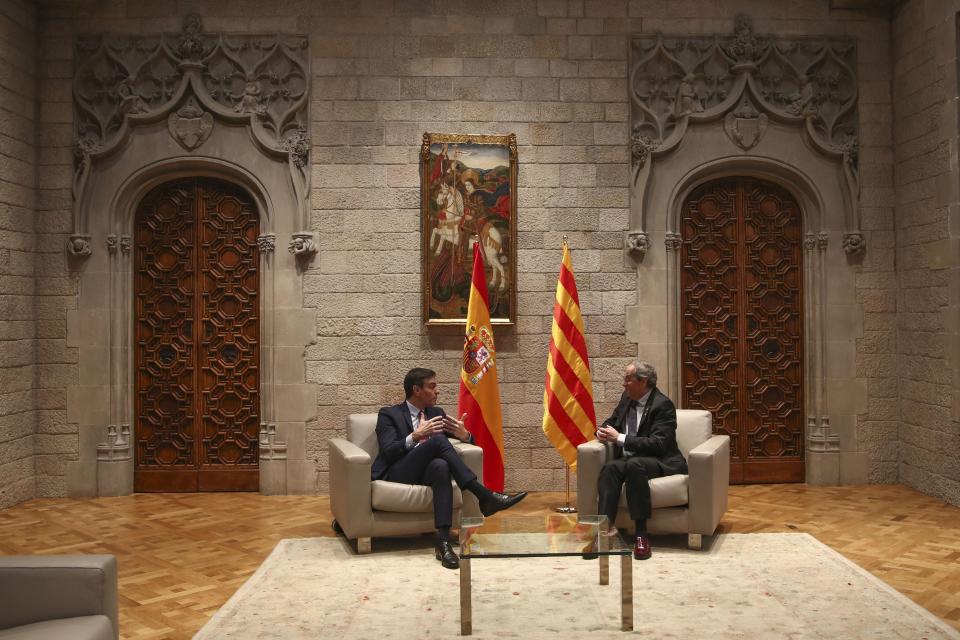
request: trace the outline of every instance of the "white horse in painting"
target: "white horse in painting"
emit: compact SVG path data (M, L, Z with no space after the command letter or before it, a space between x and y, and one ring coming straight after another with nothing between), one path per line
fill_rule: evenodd
M442 182L436 200L439 210L438 219L436 225L432 231L430 242L431 249L435 255L439 255L447 243L451 244L451 249L455 251L460 239L460 226L464 213L463 197L459 192L448 184Z
M448 243L453 252L459 248L462 237L460 226L465 214L463 196L460 191L442 182L436 200L440 211L436 225L432 231L430 241L430 248L434 255L439 255ZM503 241L502 235L498 228L487 221L479 231L479 239L486 264L491 270L491 275L488 283L490 287L501 291L506 290L508 284L504 268ZM468 181L466 185L468 194L473 192L473 185ZM472 249L474 238L469 238L469 248Z
M490 222L485 223L479 234L480 242L486 265L492 269L488 284L490 288L502 291L508 287L503 262L504 258L502 254L503 245L501 232ZM471 248L473 243L476 239L471 239Z

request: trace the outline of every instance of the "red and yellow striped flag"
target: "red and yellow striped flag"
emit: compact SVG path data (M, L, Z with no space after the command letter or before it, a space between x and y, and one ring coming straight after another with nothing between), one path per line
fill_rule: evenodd
M571 468L576 467L578 445L595 438L596 423L591 376L583 323L572 265L568 248L564 243L563 257L556 291L544 393L543 431L562 457Z
M496 356L489 310L489 301L483 259L480 245L477 241L474 245L474 256L471 289L469 297L458 404L458 415L467 414L466 426L473 435L476 444L483 449L483 484L493 491L504 491L504 452L502 418L496 366Z

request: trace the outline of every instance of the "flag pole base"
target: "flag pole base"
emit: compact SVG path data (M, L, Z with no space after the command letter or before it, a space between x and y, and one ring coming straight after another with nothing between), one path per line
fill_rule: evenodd
M566 488L566 497L564 505L554 507L553 510L558 513L569 514L577 512L577 509L570 504L570 468L565 466Z

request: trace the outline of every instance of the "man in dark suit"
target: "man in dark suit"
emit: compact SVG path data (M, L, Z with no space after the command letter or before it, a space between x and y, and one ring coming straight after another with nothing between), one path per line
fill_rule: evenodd
M432 487L435 524L437 531L436 557L445 568L455 569L459 567L459 558L452 546L450 536L453 508L451 477L461 489L472 492L478 499L481 512L485 517L514 505L527 496L526 492L510 495L492 491L481 484L450 443L450 437L472 444L473 436L464 426L465 414L458 420L446 415L442 409L435 406L438 396L436 373L430 369L414 368L407 373L404 380L405 402L379 410L376 430L379 446L379 453L372 467L372 479L428 486Z
M623 384L624 392L613 413L596 432L598 440L615 444L617 455L603 466L598 483L598 511L608 517L611 533L617 532L614 526L622 487L626 484L626 496L630 515L636 524L635 559L643 560L651 557L651 549L645 523L651 514L651 496L648 479L687 472L687 464L676 442L676 409L672 401L656 388L657 376L655 368L651 364L637 360L626 368Z

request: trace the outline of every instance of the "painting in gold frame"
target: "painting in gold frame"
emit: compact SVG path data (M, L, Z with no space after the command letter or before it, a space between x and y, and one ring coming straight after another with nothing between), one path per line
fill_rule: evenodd
M423 320L428 325L465 324L471 283L473 243L479 238L485 265L491 320L493 324L513 324L516 319L516 258L517 146L515 134L491 135L424 133L420 156L423 299Z

